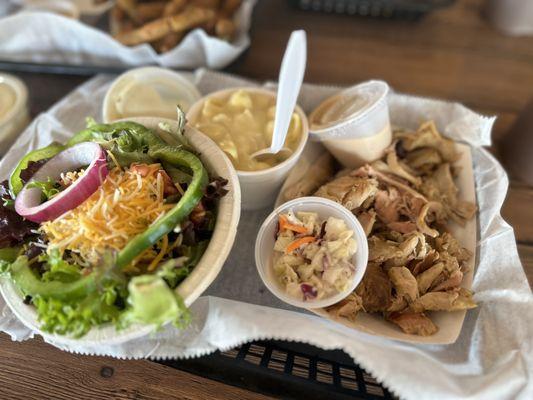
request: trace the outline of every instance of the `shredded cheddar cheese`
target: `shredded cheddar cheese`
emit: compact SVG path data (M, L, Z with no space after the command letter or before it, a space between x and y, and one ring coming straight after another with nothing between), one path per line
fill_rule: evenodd
M80 205L54 220L43 223L40 229L45 235L49 243L49 249L58 249L62 253L66 250L70 250L75 258L85 265L96 265L106 251L120 251L136 235L143 232L154 222L175 205L164 203L164 183L160 164L151 164L139 171L135 168L123 170L118 167L112 169L98 190ZM133 264L142 260L149 263L149 269L154 269L168 251L168 237L165 236L158 245L159 251L153 248L147 249Z

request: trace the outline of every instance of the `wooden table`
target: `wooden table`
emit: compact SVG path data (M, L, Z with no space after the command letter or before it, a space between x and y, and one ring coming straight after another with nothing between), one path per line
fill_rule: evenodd
M372 78L384 79L399 91L462 102L477 111L498 116L494 131L492 150L496 155L508 129L533 92L533 38L512 38L503 36L488 25L481 15L481 0L460 1L451 8L432 14L419 23L382 21L301 12L290 8L284 0L260 1L255 10L252 31L252 47L227 71L258 79L276 79L279 61L291 29L303 28L308 32L309 59L305 81L318 83L349 84ZM97 398L263 399L267 397L146 361L124 361L101 357L90 357L67 354L37 340L20 343L11 342L6 335L0 335L0 398L52 398L56 399ZM504 218L515 228L519 250L529 281L533 282L533 209L529 206L533 200L533 189L513 181L503 211ZM60 76L20 73L30 88L33 115L43 111L88 77Z

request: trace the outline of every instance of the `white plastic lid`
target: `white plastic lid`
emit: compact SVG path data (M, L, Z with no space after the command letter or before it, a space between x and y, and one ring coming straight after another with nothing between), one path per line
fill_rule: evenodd
M108 123L120 119L144 116L151 117L173 118L175 108L174 104L179 104L183 111L187 112L191 105L197 101L201 96L195 85L180 73L158 67L142 67L140 68L132 69L117 77L106 93L104 100L102 113L104 122Z
M19 79L9 74L0 73L0 85L3 86L6 92L4 97L0 99L0 126L6 123L9 123L20 114L27 111L27 107L28 93L26 85Z
M328 98L319 105L309 116L310 130L310 136L313 140L318 141L333 139L353 139L373 136L381 131L389 122L388 104L386 99L389 89L388 85L385 81L372 80L346 89Z

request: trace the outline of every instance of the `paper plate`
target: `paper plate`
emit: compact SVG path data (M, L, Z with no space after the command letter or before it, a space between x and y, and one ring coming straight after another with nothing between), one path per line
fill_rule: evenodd
M439 330L433 335L425 337L405 333L393 324L384 320L379 314L359 313L355 321L350 321L345 318L335 318L322 309L309 309L313 313L346 326L363 332L388 338L413 343L436 344L449 344L456 341L460 333L466 313L466 310L449 312L432 312L428 313ZM456 238L462 246L469 250L473 255L466 265L467 271L464 275L461 286L468 289L472 287L475 263L477 236L477 215L476 215L463 226L453 223L449 225L450 231ZM456 142L457 149L461 153L461 157L454 165L458 167L459 173L455 180L459 193L460 198L477 204L476 199L475 184L470 146ZM323 146L318 143L309 142L297 164L283 185L276 201L276 207L286 201L283 195L286 189L302 178L313 164L326 150Z
M176 289L184 300L186 305L190 306L208 287L218 275L231 249L236 235L240 214L240 189L237 176L231 162L212 140L203 134L192 128L187 127L185 134L190 143L199 153L204 165L211 174L227 179L229 192L220 200L217 215L216 225L210 242L198 265L194 268L192 272ZM1 279L0 290L10 308L21 322L29 328L41 335L59 344L79 343L90 344L102 343L107 345L122 343L149 334L154 330L152 326L136 324L118 332L112 324L106 324L92 329L83 337L75 339L60 335L47 333L41 330L34 307L23 304L22 296L10 279ZM137 122L163 135L158 129L158 124L165 121L174 127L178 127L176 121L166 120L159 118L132 118L128 120Z

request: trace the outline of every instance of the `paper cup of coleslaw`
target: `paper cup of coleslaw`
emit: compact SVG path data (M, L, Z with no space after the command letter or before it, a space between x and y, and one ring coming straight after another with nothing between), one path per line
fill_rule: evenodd
M368 249L367 238L361 225L355 216L349 211L339 204L327 199L318 197L303 197L284 203L273 211L266 219L259 230L255 246L255 257L257 270L264 283L271 292L281 300L291 305L302 308L311 309L328 307L342 300L352 293L361 281L365 273L368 259ZM330 217L342 220L346 225L347 229L353 231L353 237L356 243L356 250L350 261L355 268L344 290L332 295L315 300L311 299L303 300L288 293L276 274L274 270L275 254L274 247L279 229L278 222L279 215L290 213L296 214L300 212L310 212L318 214L318 221L326 221Z

